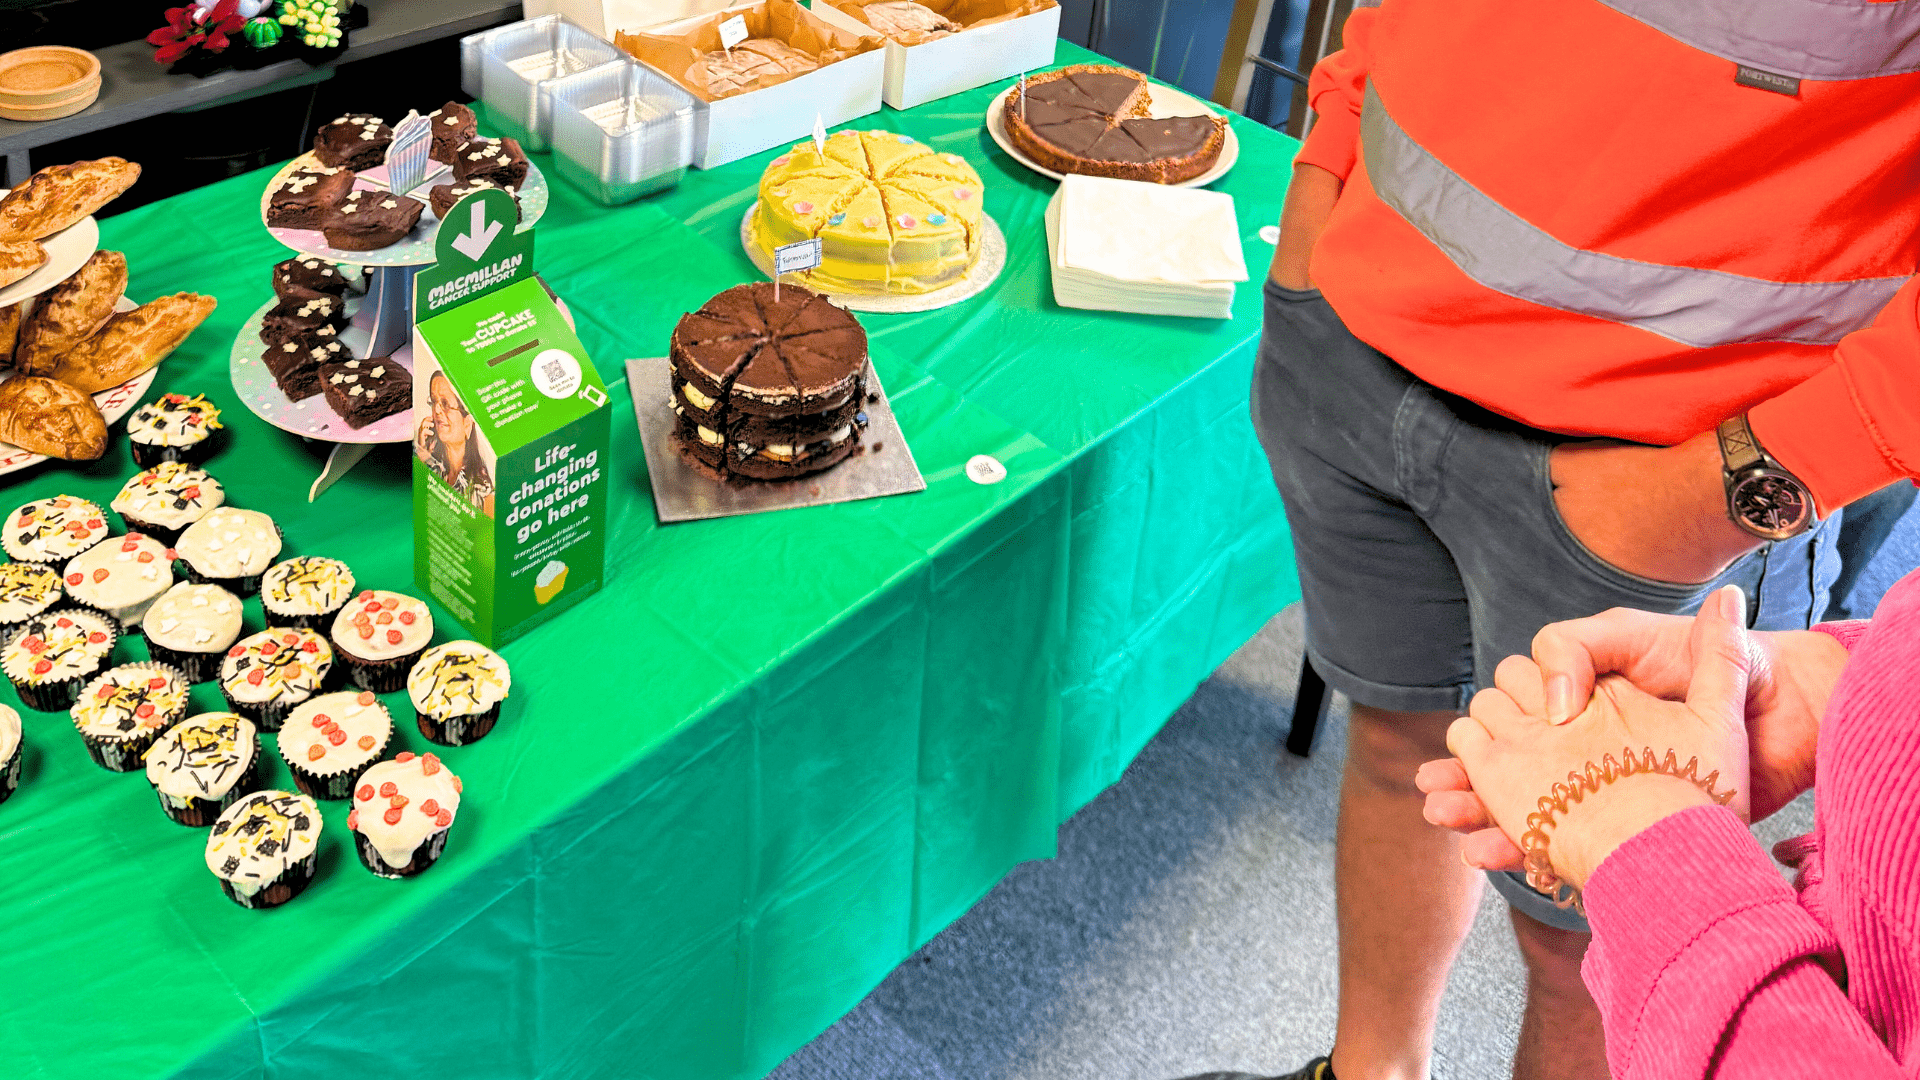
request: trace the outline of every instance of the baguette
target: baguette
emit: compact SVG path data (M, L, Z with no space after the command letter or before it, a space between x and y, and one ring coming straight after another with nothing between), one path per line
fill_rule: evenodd
M43 168L0 199L0 241L27 241L44 239L77 223L118 197L140 177L140 165L115 157Z
M35 306L22 322L14 355L14 366L25 375L52 376L58 358L99 331L115 312L115 305L127 288L127 268L124 254L100 249L77 272L37 299Z
M23 279L38 269L48 261L49 256L43 246L34 241L8 241L0 238L0 289Z
M98 332L61 356L56 363L52 377L85 393L95 393L120 384L154 366L172 352L215 309L215 297L180 292L151 301L132 311L114 314Z
M106 424L100 411L89 395L65 384L41 377L19 376L0 384L0 439L34 453L72 460L91 460L101 458L106 446Z
M21 303L17 303L0 308L0 367L5 367L9 363L14 352L21 321Z

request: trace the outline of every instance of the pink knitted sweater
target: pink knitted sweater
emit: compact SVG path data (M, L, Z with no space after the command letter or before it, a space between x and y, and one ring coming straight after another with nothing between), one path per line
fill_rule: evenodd
M1787 844L1801 869L1792 887L1736 816L1722 807L1696 808L1674 815L1635 837L1601 862L1584 895L1594 935L1582 973L1603 1014L1609 1062L1614 1080L1775 1077L1920 1078L1920 571L1890 591L1872 622L1824 625L1852 654L1832 697L1818 738L1815 832Z

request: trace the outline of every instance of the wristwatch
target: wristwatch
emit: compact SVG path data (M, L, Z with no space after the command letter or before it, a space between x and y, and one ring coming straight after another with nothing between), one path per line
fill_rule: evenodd
M1767 454L1753 434L1744 414L1722 421L1717 430L1729 516L1735 524L1752 535L1770 541L1786 540L1806 530L1815 520L1812 497L1804 483Z

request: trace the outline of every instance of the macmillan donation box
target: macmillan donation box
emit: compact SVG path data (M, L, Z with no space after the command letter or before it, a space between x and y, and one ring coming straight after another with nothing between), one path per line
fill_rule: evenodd
M514 232L517 214L508 194L484 189L453 207L439 231L437 263L420 271L415 281L413 488L416 580L481 642L495 647L515 639L596 592L602 582L610 512L608 498L610 407L604 384L553 297L532 273L533 232Z

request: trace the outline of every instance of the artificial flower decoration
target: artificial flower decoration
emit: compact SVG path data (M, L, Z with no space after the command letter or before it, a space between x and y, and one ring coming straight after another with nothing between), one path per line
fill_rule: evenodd
M239 14L240 0L220 0L208 9L191 6L168 9L164 14L168 25L152 32L146 38L147 42L158 47L154 60L163 64L171 64L195 53L214 54L224 51L231 42L230 36L242 30L246 20Z

